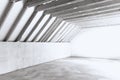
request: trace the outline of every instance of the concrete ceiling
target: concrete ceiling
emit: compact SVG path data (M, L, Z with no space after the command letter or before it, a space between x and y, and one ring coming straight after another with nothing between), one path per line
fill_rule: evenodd
M5 41L18 42L16 41L25 42L68 42L72 40L76 34L80 32L81 26L78 26L84 23L80 23L85 19L88 20L88 18L91 19L91 17L99 16L102 17L106 16L108 14L114 13L118 13L120 9L120 0L0 0L0 9L0 41ZM85 26L81 27L84 28L85 28Z

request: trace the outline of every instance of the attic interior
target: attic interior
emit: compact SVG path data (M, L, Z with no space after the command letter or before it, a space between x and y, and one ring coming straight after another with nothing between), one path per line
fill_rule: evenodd
M120 49L120 0L0 0L0 80L120 80Z

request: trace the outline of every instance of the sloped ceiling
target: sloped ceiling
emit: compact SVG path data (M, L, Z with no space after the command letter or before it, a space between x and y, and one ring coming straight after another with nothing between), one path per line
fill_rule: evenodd
M26 6L26 5L25 1L19 0L19 1L1 0L0 0L0 4L3 4L1 5L0 6L0 37L0 41L4 41L17 42L17 41L24 42L69 42L72 37L76 34L79 29L80 28L76 26L56 17L54 17L50 14L46 14L45 11L46 10L36 11L37 6L32 6L30 7Z
M79 33L81 28L86 28L86 26L85 25L79 26L82 24L86 24L89 22L84 23L80 23L85 19L88 20L88 18L91 19L90 17L99 15L103 16L106 14L112 13L115 12L119 12L120 0L0 0L0 41L5 41L16 42L20 41L21 42L70 42L74 37L77 33Z

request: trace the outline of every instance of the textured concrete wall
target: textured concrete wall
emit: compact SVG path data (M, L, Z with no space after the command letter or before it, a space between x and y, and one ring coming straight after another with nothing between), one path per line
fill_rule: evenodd
M18 43L6 42L0 42L0 74L6 73L11 71L27 67L35 65L46 62L61 58L67 57L70 56L70 44L68 43L22 43L16 42Z

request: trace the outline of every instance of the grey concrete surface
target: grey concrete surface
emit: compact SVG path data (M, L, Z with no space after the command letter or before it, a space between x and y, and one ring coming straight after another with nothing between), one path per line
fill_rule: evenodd
M54 60L63 58L68 57L71 55L70 44L68 43L42 43L32 42L34 43L29 42L23 43L25 42L15 42L17 43L11 42L0 42L0 74L1 74L13 71L18 69L25 68L31 66L37 65L42 63L52 61Z
M115 64L119 65L118 64L118 63L120 64L119 62L115 61L105 60L89 59L79 58L65 58L67 59L62 59L46 63L45 63L35 66L24 69L19 70L9 73L2 75L0 75L0 80L120 80L119 75L120 74L115 72L115 67L118 71L119 69L116 68ZM110 66L114 66L114 68L112 67ZM117 66L118 67L120 67L120 66ZM112 69L114 70L111 70ZM111 73L113 74L110 74Z

